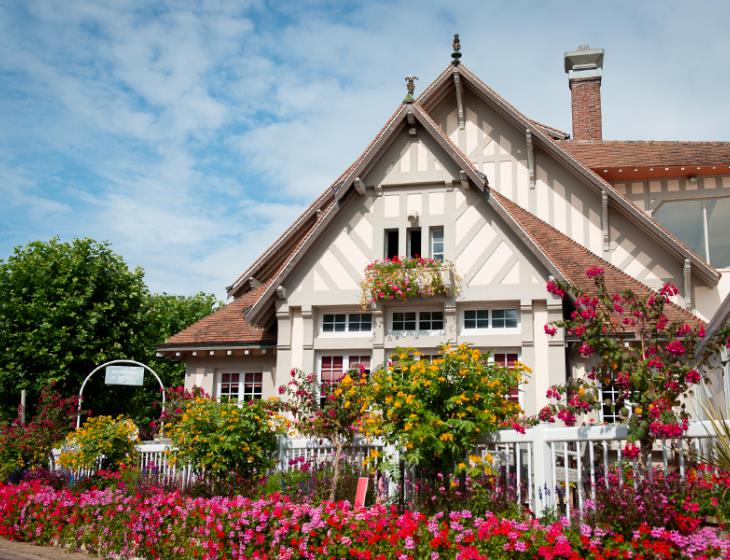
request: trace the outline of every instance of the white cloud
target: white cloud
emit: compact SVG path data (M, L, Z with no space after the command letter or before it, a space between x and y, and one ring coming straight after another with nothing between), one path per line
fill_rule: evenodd
M730 42L722 27L729 6L707 2L695 7L678 1L666 2L661 20L652 6L631 3L535 2L486 3L478 1L427 3L405 0L345 4L322 2L275 4L212 1L159 3L153 7L142 0L58 3L38 0L0 9L0 149L10 156L0 164L0 193L17 228L8 232L0 250L51 233L109 239L130 263L144 266L152 289L190 293L203 289L223 295L223 289L283 230L309 200L324 189L369 142L404 94L403 75L413 72L420 76L419 91L449 62L451 33L461 31L465 63L526 114L565 129L570 129L568 80L562 70L562 52L585 42L607 49L603 91L606 136L729 139L728 77L721 71ZM701 35L686 31L703 28Z

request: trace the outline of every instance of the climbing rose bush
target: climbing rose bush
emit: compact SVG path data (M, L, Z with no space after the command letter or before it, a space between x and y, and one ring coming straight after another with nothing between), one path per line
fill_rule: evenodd
M439 295L448 296L456 295L459 286L447 286L444 282L442 272L447 271L454 279L454 283L458 285L458 277L455 273L453 264L446 262L440 262L432 259L416 258L401 259L397 256L391 259L379 260L367 265L364 279L361 285L361 305L364 310L370 305L382 301L390 301L394 300L405 301L410 298L430 297Z
M54 489L37 481L13 486L0 486L0 536L9 539L80 548L104 557L175 559L186 558L297 559L345 558L381 560L459 559L464 560L621 558L714 560L728 557L730 542L713 528L700 529L690 535L660 527L642 526L628 537L584 524L572 526L564 519L543 526L537 521L518 521L498 518L489 512L482 517L465 510L428 516L415 512L398 513L395 508L378 505L365 509L355 509L347 502L326 502L317 505L297 504L276 495L254 500L242 497L195 499L159 490L130 494L118 489L93 490L80 493Z
M576 379L564 386L551 387L546 394L551 403L538 413L541 420L550 421L556 416L568 425L575 425L582 415L599 409L602 405L598 398L600 385L615 387L618 392L614 409L628 425L628 442L624 451L629 458L636 458L642 449L648 450L655 439L679 437L688 429L689 415L681 399L703 380L703 371L728 337L728 327L721 328L712 341L706 342L701 353L697 351L705 336L704 326L699 320L692 322L670 321L667 313L672 304L670 299L678 293L676 286L666 284L657 292L641 297L628 290L618 294L611 294L606 285L604 268L590 267L585 274L594 281L597 295L591 295L565 282L552 281L547 284L548 291L561 298L569 297L574 309L567 319L545 325L545 332L553 336L559 327L565 329L565 334L578 338L579 352L590 368L586 379Z

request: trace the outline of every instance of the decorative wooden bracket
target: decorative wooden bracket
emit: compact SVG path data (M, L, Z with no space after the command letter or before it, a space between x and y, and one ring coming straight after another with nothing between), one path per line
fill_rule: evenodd
M354 186L357 193L364 196L366 193L366 187L364 183L360 177L356 177L354 181Z
M285 286L281 285L276 288L276 296L281 299L286 299L288 294L287 295L287 290Z
M465 127L465 121L463 103L463 86L461 80L460 75L458 71L454 71L453 75L455 87L457 104L457 109L458 121L459 127L463 130Z
M526 141L527 163L529 175L529 184L531 189L535 189L535 171L534 154L533 145L532 134L529 128L526 131Z
M691 311L693 307L692 294L692 277L691 279L692 267L691 260L687 258L684 262L683 271L684 291L683 289L684 305L686 309Z
M416 136L416 130L415 123L416 125L415 117L411 111L409 111L406 115L406 117L408 125L408 134L411 136Z
M459 174L460 176L460 180L461 188L467 191L470 187L468 178L465 171L461 170L460 170Z
M604 189L601 193L601 198L602 210L601 219L602 237L602 241L604 256L607 257L610 251L610 233L608 215L608 197L607 193Z

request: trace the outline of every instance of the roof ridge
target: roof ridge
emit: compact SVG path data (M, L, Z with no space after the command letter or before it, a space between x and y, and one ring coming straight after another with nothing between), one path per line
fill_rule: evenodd
M570 274L566 272L566 267L559 262L561 258L556 259L554 255L564 255L564 250L556 254L550 244L537 237L530 227L524 223L526 217L537 222L540 227L548 229L552 235L557 236L568 243L573 249L581 252L586 256L593 260L603 268L609 270L631 284L635 285L640 291L656 293L656 291L639 280L623 271L602 257L594 253L588 248L574 240L540 218L494 190L490 190L490 193L524 229L536 245L548 255L569 282L576 285L575 278L570 279ZM670 300L668 305L677 313L684 316L688 320L705 322L700 318ZM637 290L632 290L637 294Z

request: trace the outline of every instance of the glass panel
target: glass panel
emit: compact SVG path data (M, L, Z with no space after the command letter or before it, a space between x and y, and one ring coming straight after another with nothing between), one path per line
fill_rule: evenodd
M367 332L371 331L371 314L350 314L348 318L348 330L355 332Z
M443 329L443 312L420 312L419 317L419 330L425 331L432 330L439 330Z
M239 374L235 373L223 373L221 376L221 381L219 397L221 401L228 400L238 401L239 391Z
M324 314L323 317L323 332L344 332L346 329L346 314Z
M370 356L364 355L366 356L349 356L349 370L361 371L370 374Z
M705 255L702 201L698 200L685 200L683 201L671 201L662 203L653 214L658 221L673 233L690 248L700 255Z
M392 229L390 230L385 230L385 258L390 259L394 257L398 256L398 246L399 242L398 229Z
M705 205L708 227L709 259L713 266L720 268L730 267L730 198L724 197L705 201Z
M464 312L464 329L472 329L476 328L476 320L477 320L476 316L477 312L474 310L468 310Z
M408 256L412 258L418 258L422 256L421 247L421 229L420 228L416 229L408 229Z
M430 229L431 258L442 263L444 259L444 246L443 227L435 227Z
M393 315L393 331L412 331L416 329L416 312L394 312Z
M244 381L243 400L248 401L262 398L262 373L246 373L244 376Z

